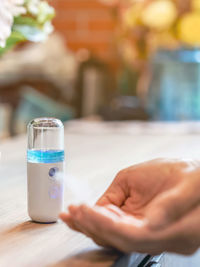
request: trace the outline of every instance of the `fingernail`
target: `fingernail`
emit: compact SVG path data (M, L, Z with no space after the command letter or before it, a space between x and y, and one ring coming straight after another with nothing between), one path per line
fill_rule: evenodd
M65 213L60 213L59 216L59 218L63 220L65 216Z
M79 207L72 205L68 207L69 213L70 213L74 215L77 213L78 208Z
M69 215L67 213L63 212L59 214L59 218L64 221L66 220L66 217L67 219Z

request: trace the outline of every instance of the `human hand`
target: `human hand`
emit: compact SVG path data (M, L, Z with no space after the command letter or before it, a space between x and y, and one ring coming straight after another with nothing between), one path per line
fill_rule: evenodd
M111 246L125 252L130 252L135 251L145 253L157 254L166 251L188 254L192 253L200 246L200 235L199 231L200 217L200 196L199 192L200 178L200 163L196 161L158 160L148 162L133 166L121 171L116 177L111 185L94 207L89 207L85 205L69 207L69 213L62 213L61 217L72 229L82 232L93 239L98 244L104 246Z

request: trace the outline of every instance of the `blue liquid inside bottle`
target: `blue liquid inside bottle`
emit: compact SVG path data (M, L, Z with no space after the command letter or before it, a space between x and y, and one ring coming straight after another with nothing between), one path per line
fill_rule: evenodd
M28 162L35 163L52 163L63 162L65 157L64 150L28 150L27 153L27 158Z

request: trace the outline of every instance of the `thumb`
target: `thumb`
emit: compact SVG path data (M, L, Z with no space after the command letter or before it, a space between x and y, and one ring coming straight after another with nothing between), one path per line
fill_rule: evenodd
M149 227L155 230L159 230L168 226L176 221L182 217L200 203L200 199L199 188L200 181L198 181L198 184L192 181L188 181L170 190L165 192L160 195L150 204L148 209L146 215L149 225Z
M127 190L126 181L125 183L124 179L120 179L120 176L119 173L105 192L99 199L96 204L96 205L101 206L109 205L111 204L116 206L121 207L122 205L125 201L127 197Z

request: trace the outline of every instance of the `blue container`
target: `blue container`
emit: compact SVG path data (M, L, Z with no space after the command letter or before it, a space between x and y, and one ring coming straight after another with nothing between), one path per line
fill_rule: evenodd
M152 60L152 78L149 89L148 98L147 109L153 120L175 121L188 120L200 120L200 50L198 49L194 50L180 49L181 50L169 51L162 50L157 53Z

